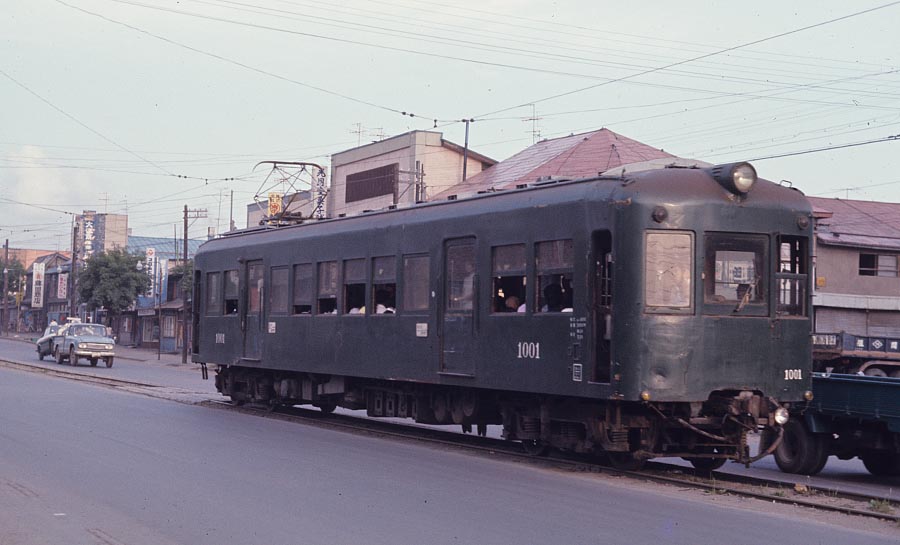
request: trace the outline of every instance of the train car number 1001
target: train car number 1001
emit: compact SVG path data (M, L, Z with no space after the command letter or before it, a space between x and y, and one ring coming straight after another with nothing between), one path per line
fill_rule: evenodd
M518 342L518 359L540 359L540 342Z

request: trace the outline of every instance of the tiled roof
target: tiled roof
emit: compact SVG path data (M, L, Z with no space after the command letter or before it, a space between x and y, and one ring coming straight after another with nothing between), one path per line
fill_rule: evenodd
M133 254L144 254L148 248L154 248L157 256L163 259L181 259L183 255L183 247L184 241L182 237L177 240L177 246L174 238L158 237L128 236L127 251ZM188 257L192 258L199 247L206 240L188 239Z
M900 251L900 203L892 203L808 197L814 208L815 216L822 216L817 222L817 238L820 243L845 246L853 246Z
M622 165L662 158L674 158L671 154L625 137L606 129L539 142L530 147L452 187L448 188L433 196L434 201L450 195L463 195L488 190L508 189L520 184L531 183L542 177L559 177L574 178L595 176L602 172Z

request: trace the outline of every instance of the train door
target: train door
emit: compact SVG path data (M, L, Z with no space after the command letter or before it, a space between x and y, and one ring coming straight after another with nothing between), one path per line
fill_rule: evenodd
M244 279L246 280L245 287L243 291L245 299L243 308L245 313L243 321L244 344L243 357L247 359L259 359L261 354L261 341L263 322L263 299L265 290L264 285L264 267L262 261L251 261L247 263Z
M594 358L591 380L595 382L610 383L612 326L612 254L611 233L607 231L594 232L592 239L593 245L592 253L593 275L592 322L593 320Z
M440 317L441 345L441 372L451 374L474 375L475 369L474 339L476 323L477 295L478 280L476 272L476 247L474 238L452 240L445 242L444 253L444 302Z

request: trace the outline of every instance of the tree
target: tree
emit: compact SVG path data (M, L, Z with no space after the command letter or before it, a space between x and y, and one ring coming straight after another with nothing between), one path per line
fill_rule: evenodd
M169 275L173 277L181 277L176 287L177 291L178 291L177 296L181 298L182 290L186 290L188 298L189 300L191 297L193 284L192 280L193 276L193 260L189 260L186 267L182 262L170 271Z
M93 255L86 263L85 268L78 274L78 294L81 301L87 304L89 311L103 307L113 316L117 316L134 302L138 295L148 291L151 281L147 274L137 269L138 262L142 261L142 256L132 255L121 249L115 249L104 253Z
M9 263L4 265L8 272L8 286L9 294L14 294L19 291L22 283L22 280L26 275L25 269L22 263L16 258L12 258Z

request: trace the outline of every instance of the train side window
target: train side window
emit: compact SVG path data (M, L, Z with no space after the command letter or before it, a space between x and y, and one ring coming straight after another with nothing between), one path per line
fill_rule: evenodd
M807 293L809 261L808 237L782 235L778 237L779 259L779 267L776 276L776 284L779 291L776 311L780 315L807 316Z
M468 312L473 311L475 291L475 272L476 268L474 244L466 244L462 245L452 246L447 247L447 311Z
M247 274L248 278L248 287L247 314L260 314L262 307L262 299L264 295L264 269L262 263L254 263L249 265Z
M230 270L225 272L224 297L224 311L226 315L236 315L238 312L239 286L239 275L237 270Z
M207 273L206 292L206 315L221 315L223 309L222 304L222 280L221 273L217 272Z
M317 314L337 314L338 269L338 264L335 260L330 262L322 262L318 264L318 275Z
M693 233L651 231L645 235L645 305L648 310L658 312L684 312L692 309L692 275L694 259Z
M289 305L288 295L289 271L288 267L271 268L271 286L269 296L269 311L273 314L287 314Z
M525 243L492 247L492 273L493 278L492 295L492 313L526 313L526 248Z
M430 260L428 256L403 256L402 309L411 312L428 310L430 298L429 282L430 274Z
M345 314L364 314L366 311L365 307L366 295L365 296L366 288L365 259L353 259L344 261L344 308L343 310Z
M536 261L537 279L535 290L536 311L541 313L554 312L572 312L574 307L573 278L574 255L572 239L541 242L537 243L535 257Z
M300 264L294 266L293 299L293 305L292 310L293 314L308 315L312 313L313 287L313 275L312 264Z
M396 312L396 259L393 255L388 257L377 257L373 258L372 278L372 313L392 315Z

